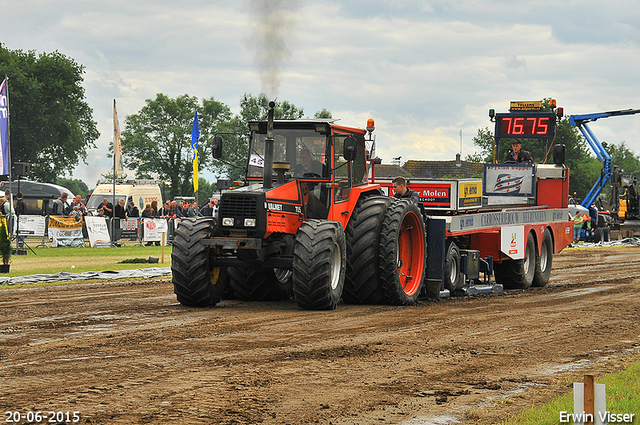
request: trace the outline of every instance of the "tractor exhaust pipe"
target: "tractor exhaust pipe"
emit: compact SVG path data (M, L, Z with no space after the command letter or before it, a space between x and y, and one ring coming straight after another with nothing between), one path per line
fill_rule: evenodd
M265 141L265 154L264 158L263 181L263 188L268 189L272 187L273 160L274 154L274 145L273 130L274 112L275 102L270 100L269 105L267 127L267 135Z

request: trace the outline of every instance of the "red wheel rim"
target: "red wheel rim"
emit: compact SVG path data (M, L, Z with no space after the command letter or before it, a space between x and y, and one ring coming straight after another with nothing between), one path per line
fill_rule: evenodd
M398 272L400 283L406 295L411 296L418 290L423 277L425 256L424 247L424 235L422 231L421 221L421 217L411 211L403 218L400 228L400 232L398 240L398 256L397 260Z

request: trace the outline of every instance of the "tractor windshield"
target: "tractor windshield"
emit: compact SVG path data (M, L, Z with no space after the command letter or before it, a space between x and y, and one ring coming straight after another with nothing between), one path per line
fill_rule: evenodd
M330 159L325 155L327 148L327 137L317 132L313 129L274 129L274 163L288 163L290 167L288 173L294 177L315 178L328 178L330 165L326 163ZM248 177L262 177L263 173L266 134L252 132L248 169Z

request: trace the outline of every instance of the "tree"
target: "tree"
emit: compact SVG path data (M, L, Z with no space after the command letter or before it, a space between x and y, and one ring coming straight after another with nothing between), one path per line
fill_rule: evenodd
M318 111L314 114L314 118L319 119L323 118L328 119L329 119L333 118L331 112L325 108L321 109L323 110Z
M92 110L85 101L83 82L84 66L78 64L72 59L58 52L37 54L33 51L9 50L0 43L0 75L9 77L9 94L11 157L12 162L27 162L32 164L31 175L36 180L46 182L55 182L57 177L69 174L81 160L86 163L87 150L95 147L95 141L99 136L96 123L92 118Z
M212 195L215 190L214 185L205 179L200 177L198 181L198 195L199 209L206 204Z
M137 114L126 116L122 138L123 163L127 169L135 170L137 178L150 177L169 182L169 197L192 194L193 190L192 180L193 172L192 160L191 135L195 111L198 110L200 135L198 155L199 159L199 169L209 168L212 163L212 142L215 132L227 131L233 116L229 107L213 98L204 99L200 103L197 98L184 95L172 99L161 93L154 99L147 99L145 105Z
M64 187L70 190L74 195L81 194L84 199L88 193L89 195L89 188L82 180L78 179L62 178L58 178L55 183L56 184Z

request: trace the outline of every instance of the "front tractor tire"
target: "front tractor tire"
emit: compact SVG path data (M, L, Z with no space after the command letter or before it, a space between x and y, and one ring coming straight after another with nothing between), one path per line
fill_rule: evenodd
M201 238L210 238L216 221L211 218L182 219L175 233L172 245L172 281L174 285L174 292L179 302L186 306L214 306L220 301L227 284L227 272L226 267L212 267L210 259L210 248L200 243Z
M336 308L342 295L345 277L346 259L346 245L344 232L339 222L310 219L302 223L298 230L294 247L293 266L293 288L294 298L300 308L314 310L331 310Z
M379 263L383 293L386 303L393 305L410 305L415 303L420 295L422 283L425 275L426 253L425 234L424 225L420 209L415 203L408 200L398 199L389 206L382 225L380 238L379 253Z

